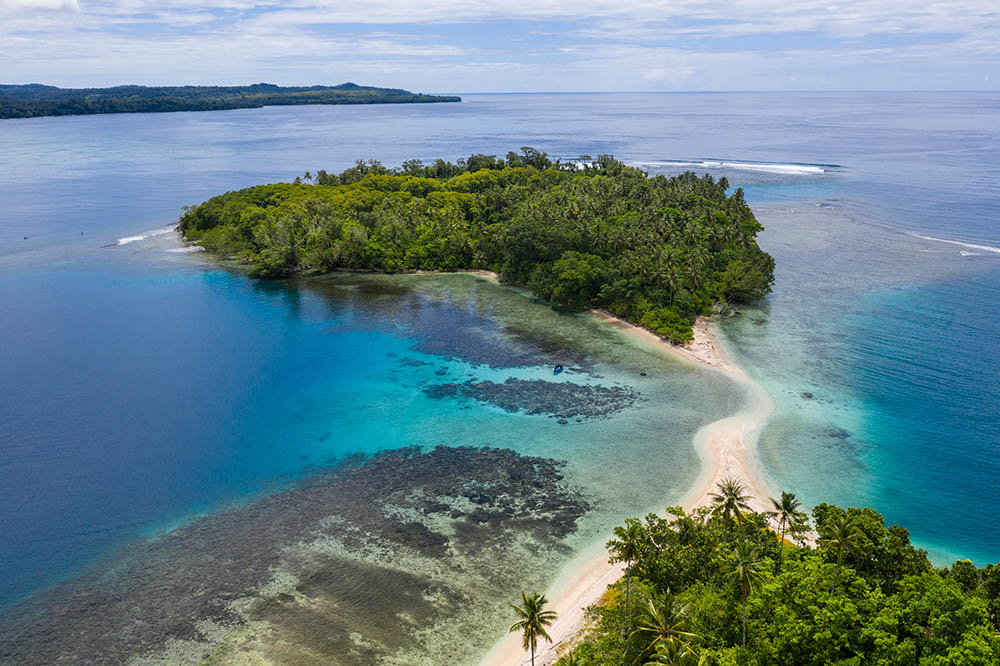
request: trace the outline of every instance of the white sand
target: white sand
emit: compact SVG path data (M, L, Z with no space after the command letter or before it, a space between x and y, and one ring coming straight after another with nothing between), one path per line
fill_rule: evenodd
M642 338L662 345L681 360L706 366L728 375L742 387L746 394L744 406L738 413L706 425L695 434L694 445L702 462L701 472L680 502L688 510L710 503L709 495L721 479L733 478L743 483L753 498L749 503L754 510L760 511L768 509L770 497L778 496L755 462L756 436L774 408L773 402L765 390L731 362L723 345L712 329L712 323L703 318L695 322L693 342L686 347L672 345L650 331L633 325L602 311L592 311L593 315L605 322ZM546 594L549 601L548 608L557 612L559 618L547 629L554 642L540 645L535 662L538 666L549 664L557 659L561 648L572 642L583 626L585 609L599 601L607 588L624 574L624 566L608 564L608 554L600 547L570 563ZM481 662L479 666L520 666L530 663L530 656L522 649L520 635L509 634L495 645Z

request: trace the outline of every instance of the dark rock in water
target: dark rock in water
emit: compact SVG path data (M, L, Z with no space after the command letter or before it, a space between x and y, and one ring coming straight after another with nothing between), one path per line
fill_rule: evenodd
M833 438L842 440L846 439L850 437L850 432L842 428L836 427L827 429L827 435Z
M568 424L568 420L566 419L558 419L557 423L562 424ZM579 422L579 419L578 420Z
M451 508L449 504L442 502L432 502L424 507L422 510L425 514L430 513L434 513L447 512Z
M390 522L385 534L389 538L403 545L411 547L426 555L442 556L446 553L449 540L446 536L433 531L420 522L411 521L409 522Z
M447 370L445 369L439 369L435 371L435 375L442 376L447 375Z
M408 357L403 357L396 362L406 367L417 367L429 365L429 363L416 358Z
M539 585L509 551L519 539L529 539L534 558L554 558L564 551L563 539L576 530L577 520L592 508L589 500L563 480L560 462L499 449L439 448L425 452L414 448L392 451L337 467L245 505L210 513L151 541L140 541L80 577L39 594L0 617L0 663L4 666L119 666L142 656L157 664L215 663L210 655L245 654L247 663L368 665L388 660L394 663L440 663L423 643L470 618L500 616L510 591L522 584ZM478 648L504 629L505 618L494 627L464 626L465 635L478 631L477 640L450 647L451 663L473 662ZM480 591L473 598L467 588L472 580Z
M544 380L527 380L508 378L504 383L488 381L478 382L471 380L461 384L453 383L429 386L422 390L432 398L460 396L495 405L507 411L531 414L545 414L562 418L582 417L591 418L605 417L633 406L641 400L641 396L630 388L618 386L585 385L568 382L552 382Z
M423 390L425 394L432 398L442 398L451 397L459 394L459 384L449 383L434 385L424 388Z
M814 395L812 392L804 392L800 395L805 399L813 399Z

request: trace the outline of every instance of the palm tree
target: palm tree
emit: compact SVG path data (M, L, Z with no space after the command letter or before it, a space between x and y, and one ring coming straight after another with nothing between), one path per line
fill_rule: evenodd
M552 666L585 666L586 663L576 650L574 650L559 658Z
M807 539L809 532L809 527L807 519L799 522L795 522L787 526L788 532L792 539L798 543L800 547L804 547L807 543Z
M656 651L643 666L705 666L708 662L706 655L698 655L691 646L675 638L670 638L661 642Z
M645 609L645 616L642 623L637 629L630 634L629 638L638 635L647 636L650 640L643 651L654 650L667 641L678 641L689 648L691 641L700 638L695 634L685 630L686 617L685 610L681 604L676 601L674 596L668 591L657 603L653 600L648 600Z
M641 526L636 519L627 519L625 527L619 526L615 527L613 532L616 538L607 544L612 556L611 562L626 562L626 602L625 607L627 625L630 600L630 576L632 563L638 559L644 534ZM626 634L629 629L626 625Z
M759 587L764 581L764 575L757 549L751 547L747 542L740 542L735 545L731 558L727 564L727 570L730 576L737 579L741 588L742 606L742 646L746 648L746 602L751 591Z
M663 279L663 285L667 288L669 295L669 302L672 307L674 300L676 294L680 289L683 283L683 276L679 268L675 265L671 265L667 269Z
M509 633L523 632L523 648L531 651L531 662L533 666L539 636L551 642L553 641L544 628L549 625L556 619L557 615L555 611L543 609L548 602L544 595L536 593L530 596L522 591L523 607L511 604L521 619L514 623L509 629Z
M828 526L819 541L821 547L828 550L836 549L838 554L831 590L832 595L835 591L838 574L842 562L844 551L853 552L858 546L862 535L851 517L844 516L832 526Z
M735 515L738 519L742 519L742 510L750 510L747 501L751 498L745 494L746 490L745 486L734 478L724 479L717 484L718 492L710 494L716 513L722 512L724 528L724 544L728 543L728 529L731 516Z
M779 556L776 563L775 574L780 573L783 556L783 549L785 541L785 531L788 526L801 522L805 518L805 514L799 510L801 503L796 497L794 493L786 492L782 492L780 501L773 498L770 498L775 510L774 515L779 518L780 526L780 539Z

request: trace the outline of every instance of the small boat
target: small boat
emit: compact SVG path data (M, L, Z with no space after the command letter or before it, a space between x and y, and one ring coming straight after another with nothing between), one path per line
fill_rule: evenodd
M562 364L558 364L554 366L553 370L553 374L556 375L562 372L564 368Z

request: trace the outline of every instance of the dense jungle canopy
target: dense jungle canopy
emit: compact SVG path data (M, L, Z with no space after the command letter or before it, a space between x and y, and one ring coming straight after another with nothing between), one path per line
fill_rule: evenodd
M728 181L689 173L655 177L606 155L563 163L529 147L501 158L479 154L452 163L440 160L428 165L414 159L393 170L375 161L360 161L340 174L308 174L292 183L261 185L223 194L185 210L178 226L187 238L214 252L250 263L256 277L280 278L302 270L331 271L341 269L392 271L481 269L495 271L503 282L523 285L557 309L603 308L680 343L690 340L693 318L715 307L762 298L773 285L774 260L757 246L756 236L762 229L739 189L728 195Z

